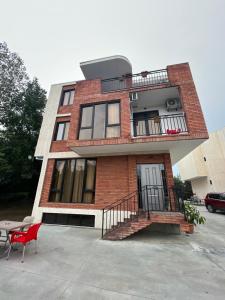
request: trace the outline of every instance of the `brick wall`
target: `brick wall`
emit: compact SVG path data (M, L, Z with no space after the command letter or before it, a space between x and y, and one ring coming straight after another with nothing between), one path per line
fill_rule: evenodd
M55 123L53 136L52 134L52 140L50 151L51 152L63 152L70 151L70 149L67 144L67 140L55 141L53 139L54 138L57 125L57 123L62 122L70 121L70 116L66 117L57 117Z
M103 157L97 157L96 179L95 204L82 204L60 203L49 203L48 201L52 177L54 163L54 159L49 159L47 166L41 198L40 206L50 207L71 208L96 209L101 209L104 207L134 191L137 190L137 173L136 169L137 163L164 163L166 172L168 188L173 187L173 179L172 168L169 154L157 154L153 155L137 155L125 156Z
M208 137L207 129L199 100L195 86L192 76L190 68L188 63L184 63L182 64L172 65L167 67L168 75L171 84L179 86L180 93L181 99L186 116L187 123L190 135L193 137Z
M120 100L121 110L121 137L126 137L127 139L130 135L130 113L129 98L129 94L127 91L104 94L101 94L101 80L87 80L85 81L79 81L76 86L76 92L75 101L72 109L71 118L71 123L69 132L69 136L68 143L77 139L79 133L80 111L81 106L85 104L97 103L106 102L114 100ZM89 142L94 142L93 140Z
M131 136L129 96L129 91L121 91L117 92L101 93L101 80L87 80L77 82L76 87L76 97L71 112L71 124L69 133L68 144L69 147L110 144L118 144L141 143L159 141L171 141L193 139L198 139L208 138L208 135L203 114L201 108L196 89L192 77L189 64L187 63L169 66L167 67L168 75L170 82L172 86L179 86L181 101L186 117L188 129L188 134L176 135L151 136L133 139ZM107 101L120 99L121 105L121 134L120 138L101 139L91 140L77 140L79 131L80 111L81 105ZM138 91L158 88L160 87L149 87L138 88Z

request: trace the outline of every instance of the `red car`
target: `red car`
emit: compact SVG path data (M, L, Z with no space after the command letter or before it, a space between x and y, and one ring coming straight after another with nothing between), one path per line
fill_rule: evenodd
M206 196L205 201L205 205L209 212L212 213L216 212L216 210L225 211L225 193L208 193Z

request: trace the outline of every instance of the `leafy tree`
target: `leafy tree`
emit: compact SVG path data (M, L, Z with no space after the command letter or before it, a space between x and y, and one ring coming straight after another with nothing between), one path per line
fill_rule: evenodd
M16 100L16 96L21 92L25 90L27 85L28 77L27 72L26 74L26 69L22 60L17 54L9 51L7 44L4 42L0 44L0 125L5 125L5 121L9 112L13 107Z
M42 120L42 116L46 100L46 92L41 88L37 79L29 80L22 60L17 54L11 53L5 43L0 44L0 129L0 184L1 190L11 191L23 190L28 192L32 176L35 172L33 159L28 159L29 156L33 157L34 152ZM1 77L3 71L3 77Z
M8 114L6 118L4 131L2 131L2 148L1 152L3 161L2 163L6 166L0 164L0 174L7 177L2 182L13 181L15 185L23 178L32 178L32 160L28 160L28 156L33 156L41 124L43 111L46 99L45 92L40 86L36 77L34 80L29 82L25 91L20 93L16 98L13 109ZM3 172L7 165L7 172Z
M174 176L174 186L175 190L179 196L185 199L186 199L190 198L193 194L191 185L190 181L186 181L184 182L182 181L180 176L178 175L179 176Z

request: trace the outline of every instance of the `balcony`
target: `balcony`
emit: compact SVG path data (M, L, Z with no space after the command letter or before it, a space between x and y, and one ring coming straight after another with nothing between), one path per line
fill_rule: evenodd
M117 137L105 138L107 137L93 139L71 140L68 141L68 147L82 157L91 157L113 155L151 154L160 153L170 153L173 164L178 161L202 142L202 140L191 137L188 126L188 124L180 96L178 87L173 87L169 86L164 88L135 91L137 98L134 100L130 101L130 114L123 115L123 111L121 112L122 116L120 125L121 135ZM176 107L168 107L167 102L171 99L176 99ZM95 124L95 122L90 123Z
M188 131L187 129L185 117L183 113L168 115L164 115L151 117L151 115L148 111L143 113L138 113L134 114L133 120L133 136L136 137L146 136L159 135L173 135L177 134L179 135L183 133L187 133Z
M102 91L104 93L121 90L134 89L135 89L147 86L158 86L162 85L169 84L168 74L166 69L160 69L162 70L150 71L152 72L146 71L136 74L127 74L123 76L107 79L105 79L101 81Z

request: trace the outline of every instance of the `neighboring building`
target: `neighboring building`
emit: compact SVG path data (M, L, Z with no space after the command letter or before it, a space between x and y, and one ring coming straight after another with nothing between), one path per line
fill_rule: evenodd
M179 162L178 166L182 180L190 180L192 185L193 192L200 198L204 198L208 192L225 192L225 128L209 134L209 139L202 144L190 153Z
M128 59L122 56L114 56L85 62L80 64L85 80L53 85L51 88L35 153L36 158L43 160L42 167L33 210L33 214L36 219L49 223L67 224L92 226L101 228L104 221L104 232L131 220L131 215L145 215L145 212L160 211L164 212L156 220L151 215L151 222L168 223L179 223L184 231L185 225L183 215L176 212L180 211L172 190L173 183L172 165L182 158L208 138L207 130L199 101L188 63L172 65L162 70L132 74L132 67ZM139 222L137 231L148 224ZM105 211L102 219L102 209ZM168 217L167 211L171 212Z

